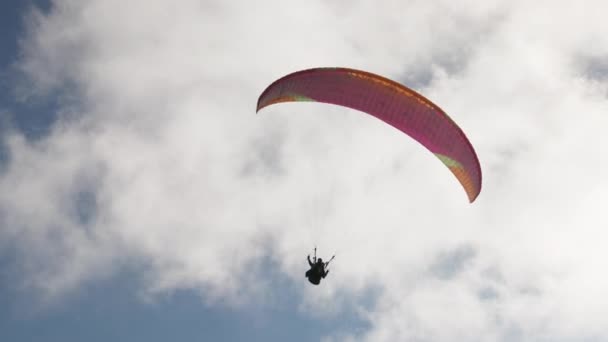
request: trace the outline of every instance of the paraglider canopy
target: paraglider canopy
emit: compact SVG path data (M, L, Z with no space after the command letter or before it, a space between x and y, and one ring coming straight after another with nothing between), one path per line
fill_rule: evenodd
M265 107L276 103L309 101L333 104L347 107L367 113L397 128L417 141L438 157L440 161L448 167L458 180L466 192L470 202L474 202L481 190L482 179L481 170L475 150L462 130L442 109L418 93L392 80L364 71L346 68L316 68L300 71L287 75L270 84L258 98L257 111Z

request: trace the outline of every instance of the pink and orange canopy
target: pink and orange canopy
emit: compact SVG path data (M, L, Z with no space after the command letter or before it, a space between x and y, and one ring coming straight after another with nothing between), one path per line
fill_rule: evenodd
M382 120L407 134L431 151L451 170L467 193L470 202L474 202L481 190L481 171L478 159L473 147L459 126L439 107L418 93L392 80L368 72L345 68L314 68L293 73L280 78L267 87L258 99L257 111L269 105L284 102L313 101L338 105L362 111Z

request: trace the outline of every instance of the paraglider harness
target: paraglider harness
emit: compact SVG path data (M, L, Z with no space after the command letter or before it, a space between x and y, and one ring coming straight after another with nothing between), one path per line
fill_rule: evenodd
M330 263L335 257L335 255L332 256L330 260L326 262L322 262L321 258L317 259L316 252L316 248L315 246L314 251L313 263L310 259L310 255L307 256L308 263L311 268L305 274L309 281L311 283L315 285L319 285L322 278L324 278L328 275L329 271L327 267Z

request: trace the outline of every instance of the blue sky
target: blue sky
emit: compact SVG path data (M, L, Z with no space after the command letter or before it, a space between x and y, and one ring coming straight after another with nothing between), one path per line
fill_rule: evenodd
M608 123L608 29L605 0L535 2L498 0L360 1L283 1L59 0L29 3L15 0L0 3L0 341L147 340L382 341L608 341L608 276L604 271L608 220L605 212L608 166L606 127ZM317 66L343 66L375 72L411 86L442 107L466 133L480 158L484 181L480 197L471 205L448 170L417 143L376 119L344 108L309 103L276 105L255 115L256 98L270 82L290 72ZM316 288L305 281L305 256L318 244L322 256L337 253L329 278Z
M7 118L5 113L0 127L8 125L14 126L29 137L35 139L48 133L49 128L56 116L53 109L56 102L55 98L39 98L32 101L27 101L17 98L14 87L18 82L19 76L14 69L14 64L19 56L19 40L24 38L26 29L24 18L27 14L30 7L34 5L44 11L50 8L50 1L28 1L10 0L2 3L2 24L4 28L0 34L0 38L2 42L2 53L0 53L0 65L2 69L2 77L0 101L3 105L3 109L11 109Z
M3 340L12 341L85 341L161 341L172 340L185 341L198 340L231 341L253 340L268 341L306 341L317 340L334 329L362 330L363 324L354 317L326 320L314 319L298 312L299 293L284 282L276 280L276 288L284 299L278 308L259 307L233 308L212 307L203 303L200 297L190 291L180 291L164 296L153 303L144 303L136 296L138 283L132 272L126 272L106 281L88 285L64 302L49 308L39 309L26 294L16 294L9 284L11 278L7 275L3 276L0 319Z

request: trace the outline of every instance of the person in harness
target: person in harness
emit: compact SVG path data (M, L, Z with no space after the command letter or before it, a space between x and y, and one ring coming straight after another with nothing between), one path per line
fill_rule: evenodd
M311 283L315 285L319 285L321 280L325 278L328 275L329 271L327 268L330 262L334 259L335 255L327 262L323 262L323 258L316 258L316 249L315 247L315 253L312 262L308 254L307 259L310 268L305 274L309 281Z

